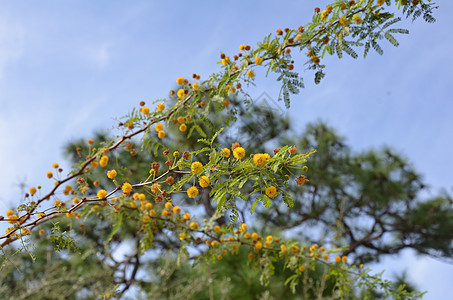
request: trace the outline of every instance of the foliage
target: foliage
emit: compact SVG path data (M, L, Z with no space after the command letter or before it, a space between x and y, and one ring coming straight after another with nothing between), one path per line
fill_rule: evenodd
M271 293L302 293L303 297L355 298L368 291L380 290L388 298L419 298L422 294L399 287L349 262L347 255L354 254L357 262L372 260L372 256L396 252L405 247L412 247L423 253L451 255L451 207L444 197L422 203L411 201L422 187L416 174L390 151L351 156L331 133L314 135L317 145L302 137L302 146L294 147L294 140L287 140L281 148L268 153L261 143L276 137L279 133L266 130L246 147L235 139L231 147L226 145L228 130L245 128L233 123L243 114L250 113L253 101L242 86L252 84L259 66L278 74L281 82L281 98L289 108L291 94L297 94L304 81L294 70L292 49L307 54L307 70L313 70L316 84L324 77L324 65L319 63L326 53L342 57L343 52L357 59L357 49L363 47L365 57L370 47L382 54L378 41L384 38L395 46L399 45L393 34L408 31L391 27L401 19L386 11L383 1L337 1L324 10L316 9L311 23L296 29L277 29L276 36L269 35L253 49L248 45L240 45L240 53L231 57L221 54L221 71L203 81L194 73L192 83L180 76L176 80L178 91L170 91L169 99L159 100L154 112L144 102L122 119L113 138L88 139L88 146L72 147L74 167L66 178L57 164L45 176L55 181L55 187L46 194L33 186L26 196L29 202L0 220L13 224L2 237L2 268L11 267L16 256L8 245L19 239L27 252L32 244L24 241L31 233L38 246L30 251L43 254L50 246L65 253L50 258L54 268L68 268L72 277L81 277L76 289L68 285L69 277L61 277L38 261L44 275L30 281L22 298L36 297L39 285L48 297L120 298L133 284L147 295L157 293L167 298L188 296L187 289L170 287L181 274L213 270L222 273L222 259L237 256L259 274L259 284L252 289L251 296L271 297ZM306 242L292 241L279 233L275 235L252 232L250 222L245 223L246 212L252 222L291 227L314 220L325 226L322 236L314 238L327 246L320 246L307 235ZM208 285L217 276L209 271L191 292L194 298L221 296L229 294L228 285ZM386 0L385 5L403 4L403 15L414 18L421 16L431 23L433 3ZM176 255L170 260L151 260L157 277L146 280L139 279L140 260L149 253ZM370 228L358 228L348 221L363 214L375 223ZM112 248L128 245L134 251L121 260L116 259ZM401 243L389 242L381 237L388 232L400 235ZM206 220L194 210L188 210L201 203L205 206ZM21 256L21 267L29 268L34 258L33 253L29 259ZM101 261L102 272L91 273L92 266ZM437 229L425 230L424 224L435 221ZM18 279L6 276L13 290ZM45 227L52 223L52 233L47 239ZM420 216L424 209L434 210L432 215ZM244 126L250 128L248 134L254 134L253 126ZM181 138L189 141L181 148ZM244 99L245 110L238 99ZM29 279L25 273L18 277ZM287 129L287 123L278 125ZM278 286L267 290L268 285ZM7 294L2 285L1 293Z

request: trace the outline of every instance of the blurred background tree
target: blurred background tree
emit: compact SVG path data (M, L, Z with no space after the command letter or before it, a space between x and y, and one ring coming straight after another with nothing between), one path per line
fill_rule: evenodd
M220 123L231 122L230 128L219 136L218 141L228 148L234 141L256 153L263 152L271 153L279 145L295 143L300 152L318 150L307 163L308 170L302 174L308 179L302 186L293 181L289 187L294 196L294 207L289 210L282 201L275 201L270 209L257 208L254 214L250 217L251 199L232 209L239 211L240 220L255 226L249 230L297 241L309 245L313 243L330 247L348 247L344 252L356 264L378 261L385 255L396 254L406 248L412 248L421 254L449 260L453 250L453 214L452 199L447 193L428 199L420 197L427 185L406 159L388 147L354 153L344 139L324 122L309 124L303 133L290 128L290 122L277 110L261 105L232 98L230 102L231 109L210 120L217 120L218 124L200 122L187 140L188 132L173 132L167 146L159 143L142 145L138 140L124 145L126 151L119 151L112 165L125 171L124 175L134 182L146 177L152 161L164 166L166 159L162 153L166 149L174 151L196 150L199 145L195 142L205 134L211 136ZM155 232L152 241L154 249L141 254L141 243L146 242L132 217L123 219L120 228L112 235L112 222L99 211L93 211L79 221L57 220L62 232L69 232L76 242L74 251L53 251L55 244L48 238L51 224L44 226L46 233L41 236L35 231L32 236L33 251L4 256L9 258L8 262L2 261L3 270L0 274L0 299L97 299L101 294L106 297L157 299L313 299L317 294L315 282L326 286L323 297L328 299L335 287L335 278L326 279L322 266L313 271L307 271L299 283L295 297L284 283L288 275L277 262L270 285L264 286L260 283L261 272L252 270L247 264L257 262L244 255L228 254L214 264L191 264L207 248L203 243L180 253L181 240L164 230ZM181 200L184 208L208 219L213 216L215 209L209 196L209 187L202 191L202 205ZM97 168L86 179L92 196L98 188L113 189L112 181L106 181L102 168ZM87 153L86 139L80 139L66 145L66 155L74 163L84 160L83 153ZM380 298L379 291L352 291L348 298ZM108 133L96 133L94 139L97 146L108 140ZM225 218L216 219L219 224L229 224L228 212ZM190 256L189 262L183 263L180 258L185 255ZM406 281L405 275L397 275L399 283ZM243 189L245 195L252 187L246 184Z

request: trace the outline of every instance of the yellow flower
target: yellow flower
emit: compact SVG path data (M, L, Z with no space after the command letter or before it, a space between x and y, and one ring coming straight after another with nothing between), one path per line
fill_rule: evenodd
M227 148L223 148L221 151L221 155L226 158L228 158L230 155L230 150Z
M183 217L184 217L185 220L189 220L190 218L190 213L185 213Z
M240 159L244 157L245 155L245 149L241 147L236 147L238 148L235 148L233 152L233 155L236 159Z
M34 187L32 187L32 189L31 187L29 191L32 196L37 192L37 189Z
M256 78L255 77L255 75L254 71L250 70L248 71L247 72L247 76L252 79Z
M183 98L185 94L184 89L179 89L177 93L177 95L179 98Z
M287 249L286 245L282 245L284 244L280 245L281 251L281 252L286 253L287 251Z
M181 132L185 132L187 129L187 125L183 124L181 124L179 128L179 129Z
M226 58L222 59L222 63L223 65L227 65L230 61L229 57L224 57Z
M112 179L117 176L117 174L116 170L113 169L113 170L108 171L107 173L107 177L110 179Z
M106 167L108 163L109 159L108 156L102 156L99 163L101 166L102 167Z
M172 210L174 212L172 213L178 214L182 211L181 210L179 206L174 206Z
M8 222L12 224L13 224L19 221L18 216L13 214L14 215L10 215L7 217L11 220L9 221Z
M54 206L56 206L57 207L62 205L62 201L57 199L57 200L54 201Z
M193 230L197 229L199 226L200 225L196 222L192 222L191 224L190 222L190 228Z
M157 106L157 110L161 112L164 111L165 107L165 104L163 103L159 103Z
M125 182L122 186L122 189L123 193L127 196L131 193L132 189L132 188L131 184L126 182L126 184Z
M239 50L241 51L245 50L245 46L246 45L242 44L239 46Z
M216 227L215 225L213 229L214 231L214 232L218 233L220 230L221 229L220 226L216 225Z
M305 270L305 266L301 265L302 266L298 266L300 267L298 268L300 272L304 272Z
M254 163L258 166L262 166L266 164L267 160L271 158L270 157L269 154L255 154L253 157L253 159Z
M199 90L199 86L198 83L197 84L196 82L192 84L192 88L195 90Z
M262 249L263 246L261 242L257 242L255 245L255 249L259 250Z
M171 209L172 207L173 206L171 202L166 202L164 206L165 206L166 209Z
M9 217L15 213L11 210L7 210L6 215Z
M159 123L155 125L155 130L158 131L162 131L163 129L163 125Z
M144 215L142 218L143 223L148 223L150 221L150 217L148 215Z
M178 85L182 85L184 82L184 78L182 77L177 77L176 82Z
M158 137L161 138L165 137L166 136L165 131L161 130L163 131L158 131Z
M52 178L53 177L53 173L50 171L46 173L47 178Z
M57 163L55 163L51 166L56 169L59 168L59 164Z
M191 165L191 169L193 173L197 174L202 170L203 166L203 164L199 162L193 162Z
M103 199L107 194L107 192L106 191L102 189L103 190L99 190L97 193L97 197L100 199Z
M271 186L267 188L265 192L267 196L271 198L275 197L275 196L277 192L276 188L273 186Z
M255 64L257 65L261 65L264 59L265 58L260 57L256 57L255 60Z
M337 263L341 262L341 257L340 256L336 256L335 259L335 260Z
M188 194L189 198L196 198L199 193L198 189L195 187L190 187L187 191L187 196Z
M141 110L142 113L146 115L149 114L150 111L148 107L142 107Z
M91 167L94 169L96 169L98 167L98 163L96 161L92 161L91 163Z
M199 178L199 183L202 188L204 188L208 187L210 183L210 179L208 177L204 176L203 176Z

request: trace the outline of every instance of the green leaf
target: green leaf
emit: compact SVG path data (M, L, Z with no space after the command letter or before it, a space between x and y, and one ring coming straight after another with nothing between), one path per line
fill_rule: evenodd
M106 243L110 242L110 241L119 229L123 223L123 218L122 220L123 215L121 214L119 214L115 225L112 231L109 235L106 241Z

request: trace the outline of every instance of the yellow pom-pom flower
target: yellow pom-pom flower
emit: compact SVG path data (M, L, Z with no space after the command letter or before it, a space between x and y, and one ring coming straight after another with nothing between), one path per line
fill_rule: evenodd
M199 192L197 188L195 187L190 187L187 191L187 196L188 194L189 198L196 198L198 196Z
M163 125L159 123L155 125L155 130L158 131L162 131L163 129Z
M178 214L182 211L181 210L179 206L174 206L172 210L174 212L172 213Z
M264 59L265 58L260 57L256 57L255 60L255 64L260 65L261 65Z
M200 89L199 88L198 82L197 84L196 82L192 84L192 88L196 91Z
M249 70L248 72L247 70L247 77L251 79L254 79L255 77L255 72L253 70Z
M210 179L206 176L203 176L199 178L199 183L202 188L204 188L208 187L210 183Z
M97 197L100 199L102 199L106 197L107 193L106 191L102 189L103 190L99 190L97 193Z
M143 107L142 106L141 111L143 114L148 115L150 111L148 107Z
M50 171L46 173L47 178L49 178L49 179L53 177L53 173Z
M108 163L109 159L108 156L102 156L99 163L101 167L106 167Z
M161 112L165 110L165 104L163 103L158 103L157 108L157 110Z
M107 173L107 177L110 179L112 179L117 176L117 174L116 170L113 169L113 170L108 171Z
M262 165L266 164L267 158L264 154L255 154L253 157L253 159L254 163L258 166L264 166Z
M240 159L244 157L245 155L245 149L241 147L236 147L233 152L233 156L237 159Z
M191 224L190 222L190 228L193 230L197 229L199 226L200 225L196 222L192 222Z
M231 153L229 149L227 148L223 148L221 151L221 155L226 158L227 158L229 157Z
M187 125L185 124L181 124L179 128L179 129L181 132L185 132L187 129Z
M255 245L255 249L259 250L262 249L263 245L261 242L257 242Z
M122 186L122 189L123 193L127 196L131 193L132 189L132 188L131 184L126 182L126 184L125 182Z
M267 188L265 192L267 196L271 198L275 197L276 193L277 195L277 189L273 186L271 186Z
M191 169L193 173L197 174L202 170L203 166L203 164L199 162L193 162L191 165Z
M29 191L32 196L37 192L37 189L34 187L32 187L32 189L31 187Z
M59 168L59 164L57 163L55 163L51 166L56 169Z
M185 94L185 93L184 89L179 89L177 93L177 95L179 98L183 98Z
M163 131L158 131L158 137L160 138L164 138L166 135L165 131L161 130Z
M177 77L176 82L178 85L182 85L184 82L184 78L182 77Z

